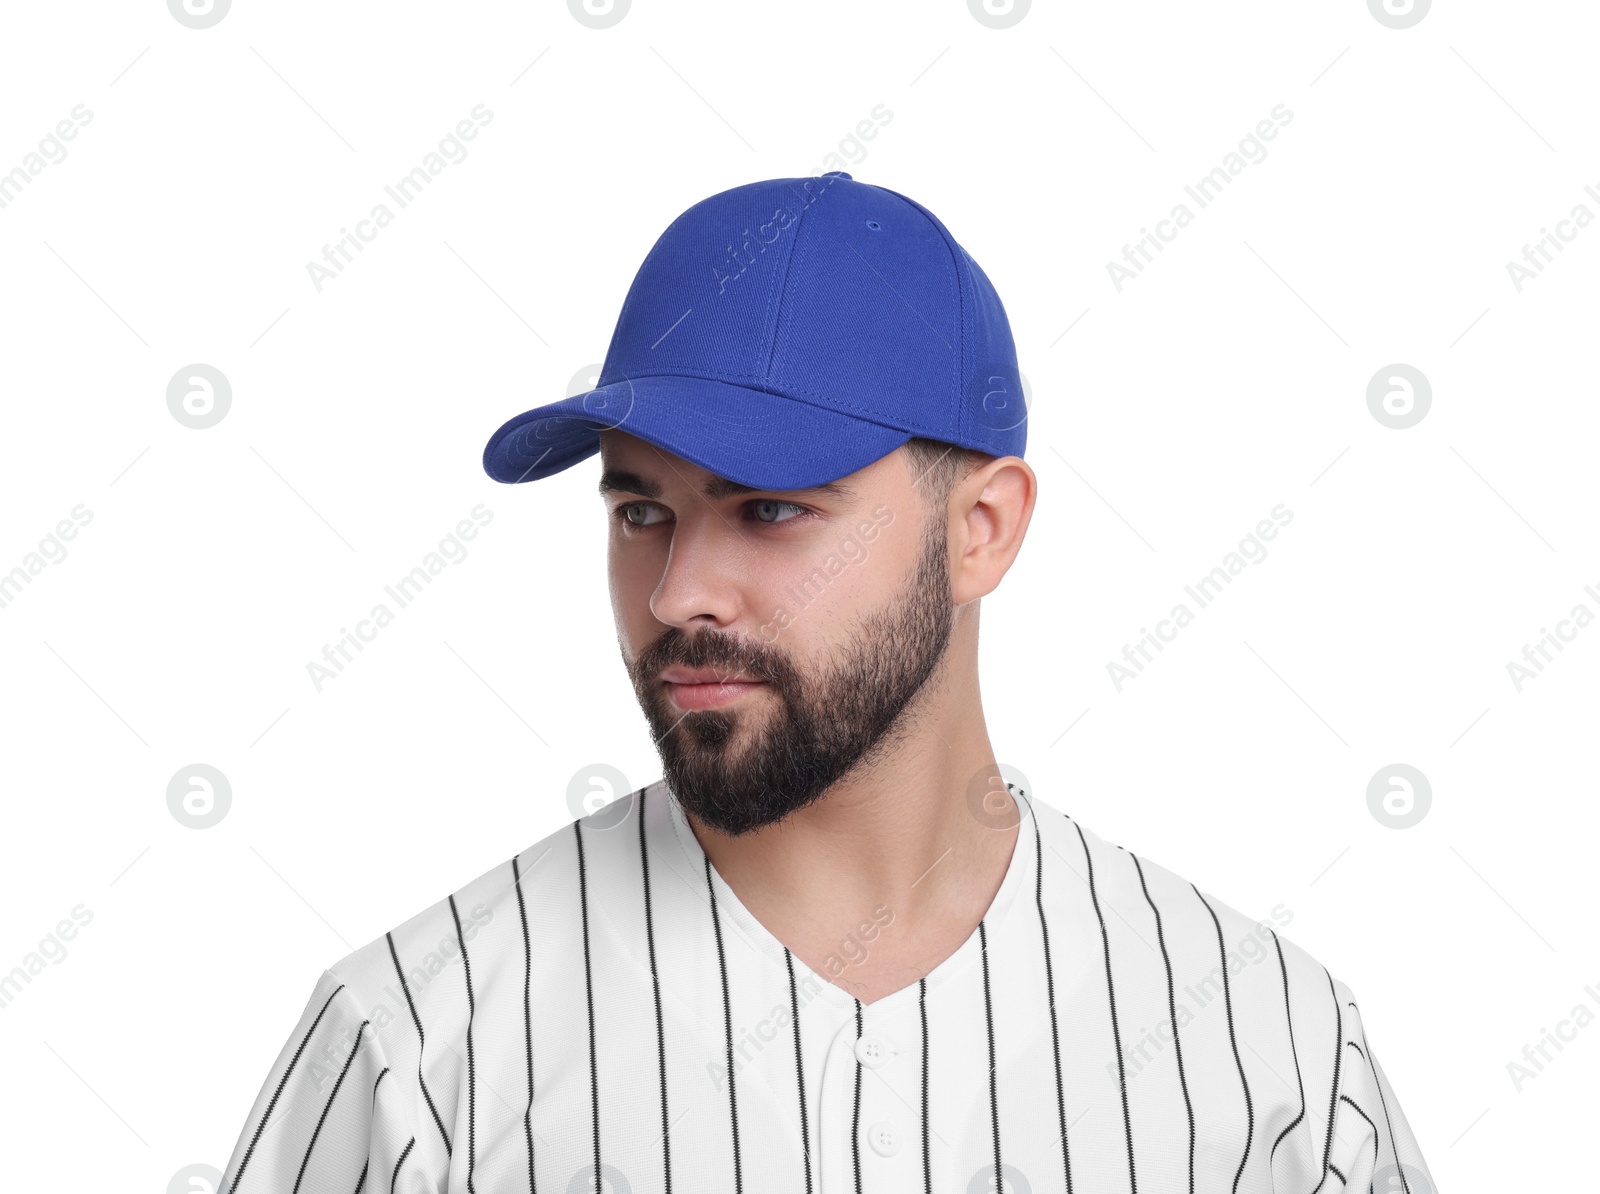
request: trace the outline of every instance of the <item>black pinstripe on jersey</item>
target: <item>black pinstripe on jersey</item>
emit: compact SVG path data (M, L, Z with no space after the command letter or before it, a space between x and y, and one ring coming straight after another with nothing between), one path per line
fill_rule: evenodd
M329 996L313 1022L303 1035L292 1059L284 1071L269 1103L257 1125L249 1146L235 1173L233 1181L229 1188L229 1194L236 1191L275 1108L308 1043L336 997L344 988L342 983Z
M1199 891L1191 885L1197 897L1205 907L1212 920L1216 930L1229 1039L1245 1100L1247 1123L1245 1146L1234 1179L1232 1188L1236 1192L1249 1156L1254 1134L1254 1109L1250 1090L1243 1063L1239 1053L1237 1035L1233 1013L1227 949L1220 921L1211 905Z
M329 1112L332 1108L351 1066L354 1062L359 1051L362 1033L370 1026L370 1020L363 1020L357 1031L355 1044L346 1060L323 1108L306 1148L294 1186L293 1191L297 1194L301 1186L314 1149L326 1121Z
M921 1030L921 1138L924 1188L925 1194L931 1194L932 1184L929 1149L929 1088L928 1081L929 1047L926 999L926 977L919 978L919 1015Z
M789 987L798 1094L798 1106L802 1138L801 1143L804 1162L806 1194L812 1194L813 1180L811 1161L811 1146L808 1125L808 1115L805 1090L802 1039L800 1030L798 996L794 973L792 952L785 946L784 955Z
M862 1070L859 1054L855 1056L854 1075L854 1099L851 1132L851 1143L855 1194L861 1194L862 1186L859 1146L860 1109ZM854 1002L856 1041L859 1045L863 1032L862 1006L858 998Z
M528 1099L523 1120L528 1159L529 1194L537 1194L535 1167L535 1150L532 1125L532 1113L535 1093L531 999L533 964L525 901L521 885L519 859L514 855L511 860L513 886L516 890L520 925L524 951L524 981L522 1007L524 1027Z
M1177 1015L1171 959L1167 947L1160 911L1151 895L1138 857L1130 852L1144 897L1153 915L1166 977L1168 1012L1173 1031L1174 1045L1179 1082L1186 1110L1188 1131L1188 1194L1194 1194L1196 1130L1194 1108L1183 1067L1181 1037Z
M1081 828L1074 822L1073 827L1077 832L1086 863L1088 886L1102 941L1114 1048L1117 1065L1128 1160L1130 1194L1137 1194L1134 1141L1127 1091L1126 1070L1118 1021L1110 942L1095 883L1093 858Z
M713 871L709 857L705 858L705 878L710 900L711 917L716 943L723 1004L730 1125L732 1142L735 1194L742 1194L742 1167L739 1148L739 1130L733 1059L733 1040L732 1017L726 957L717 907Z
M1285 1008L1285 1020L1291 1051L1295 1064L1300 1110L1296 1117L1286 1126L1275 1141L1269 1153L1269 1165L1283 1139L1305 1119L1306 1109L1304 1086L1294 1039L1287 966L1284 960L1281 942L1274 931L1273 939L1282 977Z
M442 1119L423 1075L423 1065L426 1038L422 1023L408 985L404 970L400 963L392 932L385 935L392 962L419 1038L418 1065L418 1078L419 1086L444 1145L447 1156L453 1155L452 1145Z
M465 1033L468 1069L468 1157L467 1184L468 1194L476 1194L474 1177L476 1162L476 1069L473 1035L473 1022L476 1017L476 1003L473 990L469 957L453 893L448 900L463 964L463 973L469 1011Z
M1340 1086L1340 1072L1344 1051L1342 1011L1331 975L1324 969L1333 999L1336 1017L1335 1055L1323 1165L1325 1172L1331 1165L1332 1146Z
M652 909L648 852L644 830L645 820L641 808L638 816L641 881L644 901L644 919L651 974L652 992L656 1026L659 1076L661 1096L662 1141L665 1194L672 1194L672 1174L665 1037L661 1003L661 994ZM642 805L643 791L632 798Z
M1060 1140L1063 1154L1063 1176L1066 1194L1072 1194L1071 1163L1060 1045L1060 1035L1055 993L1054 974L1050 955L1049 932L1043 897L1043 848L1037 818L1033 816L1036 865L1035 898L1040 928L1045 975L1045 986L1051 1026L1052 1048Z
M416 1139L413 1135L408 1141L404 1149L397 1160L392 1173L390 1194L394 1194L397 1187L398 1176L406 1160L410 1155L416 1143Z
M988 942L985 922L981 919L978 926L980 941L980 957L982 968L985 1020L989 1067L989 1095L994 1156L994 1189L999 1191L1004 1189L1002 1171L1001 1134L997 1083L998 1079L995 1055L995 1039L988 955Z
M582 927L586 1005L588 1028L593 1139L593 1177L597 1189L603 1188L603 1172L600 1131L600 1100L590 938L587 881L581 821L574 821L572 825L576 844Z
M1345 1094L1341 1094L1340 1101L1354 1109L1373 1131L1372 1143L1373 1147L1373 1167L1377 1169L1379 1154L1379 1145L1377 1128L1371 1118L1355 1101Z

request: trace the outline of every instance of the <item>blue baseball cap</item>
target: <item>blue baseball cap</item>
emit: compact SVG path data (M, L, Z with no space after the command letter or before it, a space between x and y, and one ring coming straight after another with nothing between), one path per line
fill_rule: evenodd
M758 489L799 490L846 477L918 435L1002 457L1024 453L1027 411L1011 333L1002 302L983 271L928 209L905 196L834 171L819 176L761 181L723 191L689 207L656 240L628 290L595 389L518 414L495 431L484 450L483 467L494 480L516 484L553 475L596 453L601 430L617 428L735 482Z

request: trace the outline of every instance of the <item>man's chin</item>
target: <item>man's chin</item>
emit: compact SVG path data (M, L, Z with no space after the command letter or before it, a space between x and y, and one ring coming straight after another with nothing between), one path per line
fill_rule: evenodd
M681 720L657 746L661 751L672 756L678 763L705 773L733 772L741 769L762 750L770 748L770 738L751 725L749 719L720 714L696 714Z
M736 767L728 771L691 766L689 775L674 775L672 767L668 769L668 783L682 808L700 824L728 837L743 837L788 819L797 810L786 801L781 808L772 804L772 793L763 788L749 789L738 786L750 780Z

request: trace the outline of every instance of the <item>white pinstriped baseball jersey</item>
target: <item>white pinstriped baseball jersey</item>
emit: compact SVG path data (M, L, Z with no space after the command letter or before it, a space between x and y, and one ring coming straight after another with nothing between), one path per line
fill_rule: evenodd
M222 1194L574 1191L787 1194L1264 1192L1369 1191L1434 1194L1418 1145L1367 1040L1352 992L1297 946L1023 792L1017 845L990 909L964 945L920 980L866 1006L791 955L741 904L707 860L670 790L660 781L545 838L324 971L263 1086L223 1175ZM863 948L893 927L893 909L880 906L856 936Z

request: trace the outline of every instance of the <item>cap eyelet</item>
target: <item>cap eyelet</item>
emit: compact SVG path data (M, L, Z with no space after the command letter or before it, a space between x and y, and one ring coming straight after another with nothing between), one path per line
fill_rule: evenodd
M876 231L881 230L882 226L878 221L870 219L866 221L866 227L871 230Z

